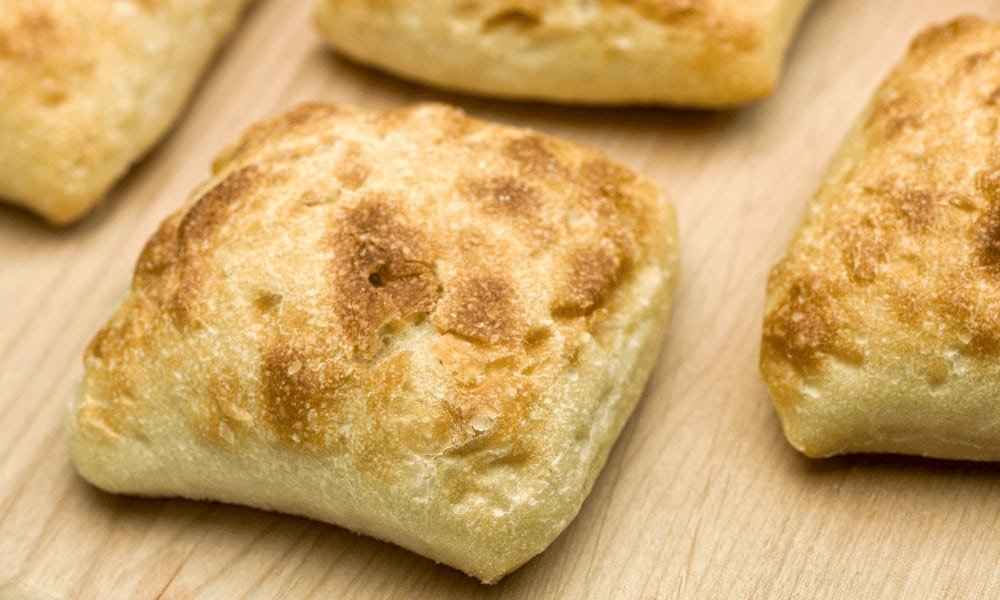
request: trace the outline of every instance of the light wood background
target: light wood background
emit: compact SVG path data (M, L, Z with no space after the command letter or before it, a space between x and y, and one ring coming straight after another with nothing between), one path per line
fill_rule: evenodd
M583 109L496 102L434 92L347 63L327 53L311 26L311 1L260 0L215 64L176 130L118 186L104 207L73 229L53 230L16 209L0 208L0 598L426 597L602 598L607 597L1000 598L1000 466L887 457L806 460L785 444L756 367L766 271L782 254L804 202L818 185L833 151L873 89L916 32L931 22L972 11L1000 19L998 0L818 0L792 48L784 82L775 97L743 110L723 113ZM683 269L670 333L647 391L580 516L549 550L492 588L406 551L308 520L218 504L116 497L97 491L74 475L61 427L86 342L110 314L145 240L206 173L211 157L252 121L306 99L331 99L379 109L425 98L453 102L477 116L530 126L594 146L650 174L667 189L678 207L682 225Z

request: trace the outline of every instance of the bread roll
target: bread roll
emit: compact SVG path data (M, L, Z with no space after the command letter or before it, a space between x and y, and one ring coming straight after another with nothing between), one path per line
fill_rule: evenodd
M760 366L789 441L807 455L817 457L856 452L891 452L957 459L1000 460L1000 145L1000 26L968 16L923 32L876 94L841 149L792 242L787 255L772 271L768 287Z
M440 105L422 105L373 114L328 104L310 104L252 128L216 162L213 177L193 195L191 204L166 220L141 253L129 295L86 352L84 381L68 420L71 456L83 477L109 492L211 499L305 515L395 543L492 583L546 548L576 515L643 389L663 336L678 258L673 211L652 181L592 151L526 130L487 124Z
M769 94L776 86L787 46L809 0L513 0L466 1L462 0L319 0L316 17L321 31L333 47L353 59L422 82L454 90L501 97L593 104L659 104L717 108L742 104Z
M74 221L96 205L119 177L159 139L175 120L207 62L233 25L247 0L2 0L0 8L0 197L33 211L57 225Z

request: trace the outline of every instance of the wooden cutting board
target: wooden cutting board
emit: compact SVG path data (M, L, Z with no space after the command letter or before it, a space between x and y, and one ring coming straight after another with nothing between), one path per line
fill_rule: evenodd
M569 108L489 101L435 92L342 61L325 50L311 24L311 1L260 0L214 66L175 131L119 185L104 207L73 229L53 230L16 209L0 208L0 598L468 597L565 598L729 597L1000 597L1000 466L889 457L858 457L817 461L802 458L785 443L756 368L766 272L782 253L805 201L819 184L828 161L870 93L918 29L967 11L1000 18L997 0L818 0L791 50L787 73L775 97L742 110L722 113ZM456 103L477 116L533 127L596 147L652 175L674 198L682 222L683 268L670 333L646 393L581 514L548 551L492 588L401 549L305 519L210 503L122 498L96 491L73 473L61 425L86 342L112 312L145 240L203 176L213 155L252 121L306 99L337 100L376 109L423 99Z

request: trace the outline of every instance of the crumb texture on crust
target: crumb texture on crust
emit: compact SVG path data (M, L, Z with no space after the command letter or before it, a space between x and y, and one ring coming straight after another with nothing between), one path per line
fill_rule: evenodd
M247 0L45 0L5 0L0 7L0 145L0 199L15 202L60 225L73 221L99 202L113 182L156 141L173 122L207 62L234 23Z
M318 0L317 23L332 47L355 59L419 81L462 91L497 96L598 104L637 103L721 107L741 104L767 95L776 85L787 46L809 0L596 0L592 1L490 0L471 2L460 0L433 0L417 4L402 0Z
M590 150L530 131L483 123L442 105L419 105L377 114L326 104L309 104L253 127L215 162L213 177L192 196L189 206L166 220L139 256L130 295L86 351L84 386L69 421L74 461L88 480L113 491L214 498L305 514L404 545L492 582L544 549L575 515L640 393L662 338L676 263L676 226L671 208L652 181Z
M903 452L955 458L1000 459L1000 406L995 402L1000 346L1000 150L998 138L1000 63L1000 26L972 17L964 17L923 31L912 43L908 53L883 84L841 150L818 194L813 198L785 259L771 272L763 334L762 369L791 442L811 456L861 451Z

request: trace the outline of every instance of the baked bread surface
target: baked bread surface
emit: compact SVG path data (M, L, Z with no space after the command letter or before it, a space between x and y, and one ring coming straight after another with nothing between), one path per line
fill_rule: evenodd
M588 149L522 129L488 124L441 105L421 105L375 114L329 104L309 104L252 128L216 161L213 176L183 209L166 220L140 255L128 297L86 351L84 384L67 420L72 458L83 477L109 492L214 499L309 516L396 543L492 583L543 550L573 520L641 393L663 337L677 262L676 227L672 209L652 182Z
M766 95L773 90L780 74L784 53L809 0L518 0L486 0L475 2L460 0L318 0L317 23L332 47L356 60L419 81L461 91L504 97L596 104L642 103L710 107L734 106Z
M970 16L928 29L914 40L908 54L888 77L842 147L817 195L811 200L786 257L772 271L768 285L761 368L790 443L813 457L853 452L890 452L976 460L1000 460L1000 136L1000 26Z
M0 198L23 206L60 225L78 218L100 201L113 183L165 132L177 116L208 60L234 23L247 0L4 0L0 5L0 135Z

